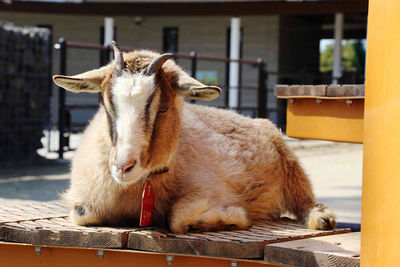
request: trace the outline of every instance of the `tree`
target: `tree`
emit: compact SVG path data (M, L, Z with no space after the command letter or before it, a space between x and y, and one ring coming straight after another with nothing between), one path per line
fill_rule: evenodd
M365 50L361 40L345 40L342 44L342 66L344 70L353 70L355 69L363 73L365 69ZM327 72L332 71L333 63L333 56L334 44L329 44L325 46L325 48L320 55L320 72Z
M333 61L333 55L334 45L332 44L328 44L330 45L327 45L320 55L320 71L323 72L327 72L332 71Z

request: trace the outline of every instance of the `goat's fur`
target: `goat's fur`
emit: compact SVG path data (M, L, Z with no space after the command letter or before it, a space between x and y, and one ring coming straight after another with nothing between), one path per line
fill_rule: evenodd
M207 96L215 94L215 88L198 93L190 93L192 80L172 61L168 60L154 76L155 104L151 104L152 111L148 115L148 120L140 137L140 153L133 156L137 159L144 174L139 177L132 178L134 182L121 184L113 179L112 165L118 151L116 143L121 142L110 130L111 105L117 104L115 98L116 83L114 62L100 69L72 77L60 76L53 77L56 83L71 91L101 91L103 103L85 131L79 148L76 152L72 164L70 189L62 196L71 207L70 217L75 224L86 225L90 224L113 225L137 225L139 218L142 191L146 179L150 179L155 193L155 209L154 222L158 225L168 225L171 231L178 232L229 229L235 228L246 229L259 220L279 218L283 212L289 212L305 223L311 229L330 229L335 227L335 215L324 206L316 204L310 183L296 157L287 147L281 137L280 131L267 119L253 119L241 116L231 111L191 104L184 102L182 95L195 98L213 98ZM127 79L141 79L143 76L133 76L145 69L157 54L145 50L123 54ZM170 171L160 174L151 172L166 167ZM168 110L162 113L156 111L163 106L168 106Z

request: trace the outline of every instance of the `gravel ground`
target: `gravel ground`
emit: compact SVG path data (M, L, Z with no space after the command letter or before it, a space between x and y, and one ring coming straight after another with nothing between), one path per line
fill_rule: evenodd
M362 160L363 146L359 144L352 144L310 140L299 140L288 138L284 139L297 155L310 178L318 201L325 204L337 213L339 222L357 223L361 223L361 196L362 174ZM45 165L29 167L18 169L8 169L0 171L0 202L13 201L17 200L52 201L59 198L58 194L66 190L69 183L69 160L62 161L54 160L58 155L55 153L48 153L46 149L42 149L37 153L49 159L54 159L49 161ZM72 145L76 147L79 142L79 135L71 137ZM68 160L72 158L74 152L69 152L65 155ZM57 136L53 133L51 138L56 140Z

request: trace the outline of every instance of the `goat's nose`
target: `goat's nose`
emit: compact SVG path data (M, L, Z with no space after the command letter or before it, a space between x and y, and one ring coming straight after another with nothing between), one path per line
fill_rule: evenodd
M122 165L119 165L118 168L122 172L122 176L123 176L127 173L131 171L134 167L136 163L136 160L131 160L126 163Z

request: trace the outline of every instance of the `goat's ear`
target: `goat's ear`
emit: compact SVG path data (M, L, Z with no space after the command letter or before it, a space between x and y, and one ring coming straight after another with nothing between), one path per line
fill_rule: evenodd
M178 79L176 91L180 94L190 99L198 99L207 101L212 100L216 98L220 95L221 91L220 87L214 86L209 86L202 83L191 77L185 73L181 72Z
M101 91L101 84L109 71L108 65L99 69L93 70L80 74L73 76L54 75L53 80L57 85L69 91L76 92L86 92L95 93Z

